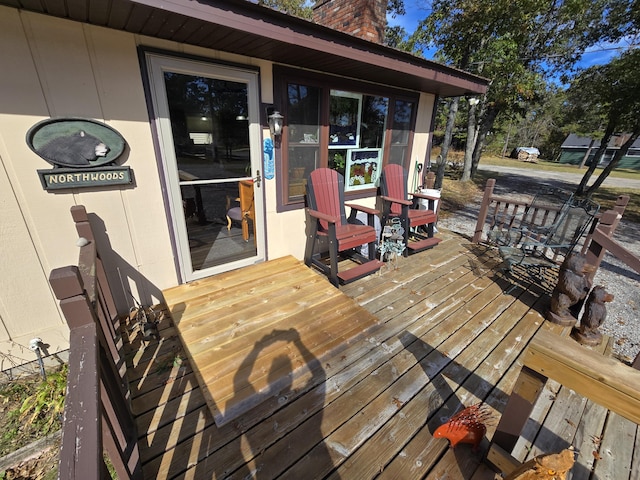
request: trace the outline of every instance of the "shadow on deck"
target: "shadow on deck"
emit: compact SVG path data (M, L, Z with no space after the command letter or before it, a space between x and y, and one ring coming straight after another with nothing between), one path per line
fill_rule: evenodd
M565 336L567 332L543 320L550 294L536 285L526 292L519 287L508 295L502 293L508 285L497 272L498 256L494 250L445 231L439 247L397 261L393 269L386 266L379 272L340 289L379 321L377 325L345 348L318 354L317 345L298 345L298 360L309 373L265 396L258 405L229 422L218 427L179 340L177 330L169 314L161 326L161 341L142 349L131 336L132 353L127 356L134 408L138 417L138 432L144 432L140 452L145 478L331 478L335 479L408 478L499 479L481 460L521 368L520 356L538 330L545 327ZM631 452L614 456L602 450L621 430L619 420L612 421L614 434L608 434L607 410L600 409L595 422L593 403L575 400L575 395L551 384L555 389L542 397L513 455L522 461L539 452L538 448L558 450L574 443L581 447L573 478L587 478L595 463L597 478L628 478L638 455L632 456L637 425L624 422L624 435L630 436ZM461 408L480 401L487 402L496 416L476 453L466 444L450 450L446 440L433 438L434 429ZM298 367L281 360L280 375ZM296 342L297 327L290 334ZM322 322L311 315L307 321ZM543 447L533 445L540 438ZM296 302L295 296L282 301ZM273 354L271 364L280 356Z

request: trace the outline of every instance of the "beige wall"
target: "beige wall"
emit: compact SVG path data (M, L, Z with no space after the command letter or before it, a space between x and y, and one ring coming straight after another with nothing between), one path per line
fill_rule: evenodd
M0 225L0 361L0 370L36 358L28 348L30 338L41 337L51 353L68 348L68 331L47 281L50 269L77 263L76 233L69 212L70 206L82 204L104 222L108 242L116 253L107 263L120 295L119 306L126 310L127 302L120 280L144 303L161 301L161 291L178 283L169 229L162 195L161 176L156 159L136 47L143 45L260 67L261 102L272 103L271 63L102 28L25 12L0 6L0 44L12 47L0 49L0 187L1 220ZM50 168L49 164L32 152L25 143L25 134L35 123L48 118L61 116L85 117L104 122L120 132L128 143L124 163L134 171L136 188L80 189L58 193L45 192L36 171ZM289 254L301 259L304 253L305 214L302 210L277 214L276 209L276 180L264 180L268 256L272 259ZM414 155L422 162L427 145L433 96L422 95L414 149ZM375 203L375 197L358 202L372 207Z
M4 74L0 76L0 161L0 197L3 207L0 241L2 245L2 277L0 281L0 314L3 326L0 349L5 358L33 360L35 355L24 348L34 336L41 337L52 353L68 347L66 323L60 314L47 282L50 269L77 262L76 233L69 212L71 206L82 203L105 223L108 240L120 258L111 261L110 279L121 277L138 297L146 301L158 299L162 289L175 284L176 275L142 84L136 50L136 38L132 35L0 7L0 43L11 48L0 49L0 61ZM56 116L75 116L95 119L104 122L119 131L127 141L126 164L134 170L136 188L82 189L51 194L42 189L36 170L51 167L27 147L24 134L38 121ZM125 297L121 292L120 305Z

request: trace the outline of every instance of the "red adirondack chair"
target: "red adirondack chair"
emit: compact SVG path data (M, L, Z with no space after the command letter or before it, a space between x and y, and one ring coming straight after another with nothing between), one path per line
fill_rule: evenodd
M326 168L320 168L311 172L307 184L307 210L310 222L305 253L305 265L318 267L329 279L334 286L348 283L380 270L383 263L376 259L376 244L378 236L374 227L374 218L380 211L352 204L345 205L351 207L350 221L354 222L358 210L367 213L367 225L349 223L345 214L344 193L344 177L334 170ZM348 258L358 265L338 272L338 264L340 258ZM325 253L320 251L319 244L323 239L328 240L328 265ZM361 254L357 249L364 245L368 245L367 256Z
M402 166L395 164L390 164L383 168L380 182L383 204L382 226L386 225L389 220L398 217L404 230L404 241L406 248L403 255L407 256L409 249L413 252L420 251L436 245L442 240L434 236L437 215L435 208L436 197L418 193L413 193L410 200L407 191L408 174ZM419 202L422 198L428 201L428 209L420 209Z

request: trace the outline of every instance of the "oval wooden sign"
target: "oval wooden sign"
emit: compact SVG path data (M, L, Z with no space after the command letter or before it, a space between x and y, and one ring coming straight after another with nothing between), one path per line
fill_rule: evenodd
M73 168L82 168L103 166L114 162L124 151L126 143L122 135L108 125L94 120L78 118L53 118L39 122L29 129L26 136L26 141L32 151L54 166Z

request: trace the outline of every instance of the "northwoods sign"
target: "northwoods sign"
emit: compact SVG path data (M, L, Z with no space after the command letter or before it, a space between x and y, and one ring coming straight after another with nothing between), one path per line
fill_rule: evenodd
M91 170L77 169L64 169L38 170L43 187L48 190L55 189L73 188L99 186L128 184L132 183L132 173L130 167L110 167L109 166Z
M125 140L117 131L105 124L93 120L73 118L60 118L42 121L35 125L27 133L26 140L30 149L55 167L51 169L38 171L43 188L48 190L132 184L133 180L131 168L113 164L121 156L126 146Z

